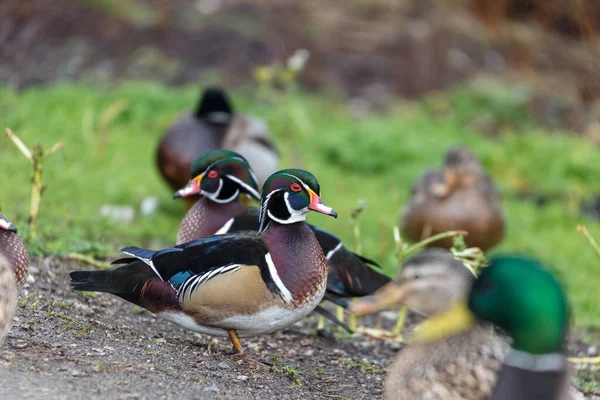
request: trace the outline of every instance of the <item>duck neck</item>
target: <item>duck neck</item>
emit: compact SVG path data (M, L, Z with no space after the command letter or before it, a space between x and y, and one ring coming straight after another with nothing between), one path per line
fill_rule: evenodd
M327 270L327 263L322 250L313 232L305 222L297 222L289 224L281 224L274 221L269 221L269 225L261 236L266 244L273 264L270 268L274 268L279 280L289 292L294 301L302 302L307 298L313 295L326 284ZM277 283L277 278L273 278Z

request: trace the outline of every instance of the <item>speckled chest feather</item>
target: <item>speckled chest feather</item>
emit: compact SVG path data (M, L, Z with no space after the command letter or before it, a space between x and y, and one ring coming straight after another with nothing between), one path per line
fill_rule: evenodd
M216 203L206 198L201 198L192 206L182 221L177 236L177 244L185 243L199 238L212 236L220 229L232 218L236 217L244 213L245 207L239 199L229 203L223 204Z
M0 254L0 347L3 342L3 340L10 328L16 306L18 294L13 273L6 259Z
M327 262L320 245L311 229L307 224L301 222L287 225L272 224L264 235L264 240L267 245L277 272L282 282L292 294L293 300L291 305L295 306L312 301L318 296L323 297L327 281Z
M15 275L16 280L19 287L23 284L28 273L29 259L28 253L22 241L15 233L7 231L0 230L0 251L6 258Z

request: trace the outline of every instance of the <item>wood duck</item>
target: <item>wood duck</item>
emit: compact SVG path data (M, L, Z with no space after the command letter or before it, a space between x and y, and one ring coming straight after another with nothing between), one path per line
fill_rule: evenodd
M479 326L460 335L450 337L443 341L410 345L401 350L391 365L385 380L385 399L483 399L490 395L502 360L509 348L507 341L486 326ZM362 299L351 306L351 311L361 315L402 306L423 315L431 315L445 310L449 304L466 295L474 278L471 272L447 250L433 248L425 250L408 260L403 266L396 279L380 289L371 297Z
M13 270L7 259L0 253L0 346L2 346L4 339L10 328L12 323L12 319L17 305L18 291Z
M258 179L261 184L273 173L278 169L279 157L273 144L267 128L264 122L250 115L234 114L229 100L224 91L216 88L207 88L204 92L197 108L194 113L187 113L179 117L163 136L158 146L157 159L158 168L165 179L174 190L181 188L188 181L189 171L192 163L197 156L219 148L225 148L236 151L242 154L257 168Z
M188 212L181 223L177 238L177 245L208 236L247 230L254 231L259 229L259 210L245 205L239 194L244 193L259 200L257 179L245 158L235 152L224 150L215 150L197 158L192 165L190 181L181 189L174 194L174 198L191 196L199 194L201 197ZM348 250L339 238L324 230L309 224L323 250L328 262L328 277L326 298L344 307L348 305L339 298L364 296L370 294L388 282L390 278L373 269L369 265L380 268L378 264ZM317 312L321 313L334 322L340 323L335 317L326 314L325 310L318 308Z
M23 242L17 234L17 228L11 222L10 223L0 211L0 254L4 255L8 261L13 271L18 287L22 286L26 279L29 267L29 255Z
M463 230L468 232L465 241L468 247L478 247L485 251L494 246L502 239L505 229L504 216L500 201L500 195L491 178L486 172L475 155L465 147L455 147L446 152L444 167L428 171L412 188L412 196L401 217L401 224L404 235L412 241L418 241L437 234L451 230ZM452 237L435 241L431 246L449 248L453 246Z
M313 232L305 222L306 215L310 210L336 217L336 212L321 200L319 183L311 173L297 169L285 169L270 176L262 189L259 230L232 233L204 238L159 251L153 251L130 247L123 249L123 253L132 257L113 262L125 265L109 271L75 271L70 274L72 288L76 290L108 292L128 300L188 329L208 335L229 336L236 350L243 352L238 338L266 334L285 328L307 315L319 304L325 293L327 278L327 264L325 256Z
M502 381L502 363L510 360L510 348L507 339L489 326L489 321L482 321L469 329L436 341L425 341L408 346L401 350L389 369L385 383L385 399L460 399L471 400L488 399L492 394L497 383ZM475 279L471 272L448 251L441 249L428 249L408 260L395 280L382 288L373 297L362 299L352 306L352 311L362 314L370 313L398 306L404 306L423 315L444 315L450 304L462 301L467 297ZM484 281L478 281L474 286L487 285ZM568 396L578 398L574 389ZM487 279L485 269L481 278ZM500 259L493 264L505 262ZM513 397L499 397L499 399L508 399ZM430 328L425 328L425 336ZM538 397L526 397L534 400ZM500 311L511 310L507 308Z
M418 332L418 337L425 341L456 334L472 327L478 322L491 323L508 333L512 340L510 352L505 358L490 400L526 400L534 399L555 400L582 398L581 394L569 386L569 370L564 348L569 325L569 312L564 291L553 275L534 260L513 256L497 258L482 271L478 279L473 282L467 297L446 310L431 317Z

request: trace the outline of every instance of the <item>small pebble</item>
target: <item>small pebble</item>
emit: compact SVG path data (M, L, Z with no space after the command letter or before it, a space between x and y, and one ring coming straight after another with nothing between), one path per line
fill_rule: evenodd
M219 390L218 386L214 385L210 385L203 388L203 391L208 392L219 392Z
M225 362L221 362L218 364L218 368L223 369L231 369L231 366Z
M242 381L246 381L248 378L248 377L244 375L241 375L237 376L237 379Z

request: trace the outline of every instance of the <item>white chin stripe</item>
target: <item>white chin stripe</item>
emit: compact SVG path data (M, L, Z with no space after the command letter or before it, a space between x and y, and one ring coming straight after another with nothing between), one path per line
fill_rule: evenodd
M289 224L297 222L305 221L306 217L306 214L304 213L293 215L289 218L284 220L273 216L269 209L268 211L267 209L267 214L269 218L281 224Z
M271 257L270 253L265 254L265 259L267 263L271 277L275 283L279 290L282 298L284 302L289 303L292 299L292 294L287 288L281 280L279 276L276 268Z
M516 350L512 350L504 361L504 364L514 367L527 370L540 372L549 371L558 371L563 370L566 366L566 359L564 354L556 353L552 353L539 355L535 355L525 352Z
M219 203L223 203L223 201L218 199L218 197L222 188L223 184L222 178L220 178L219 181L219 186L217 190L215 192L211 193L203 191L201 191L201 194L206 197L215 202Z
M221 235L227 233L231 227L235 219L236 218L232 218L226 222L214 235Z

